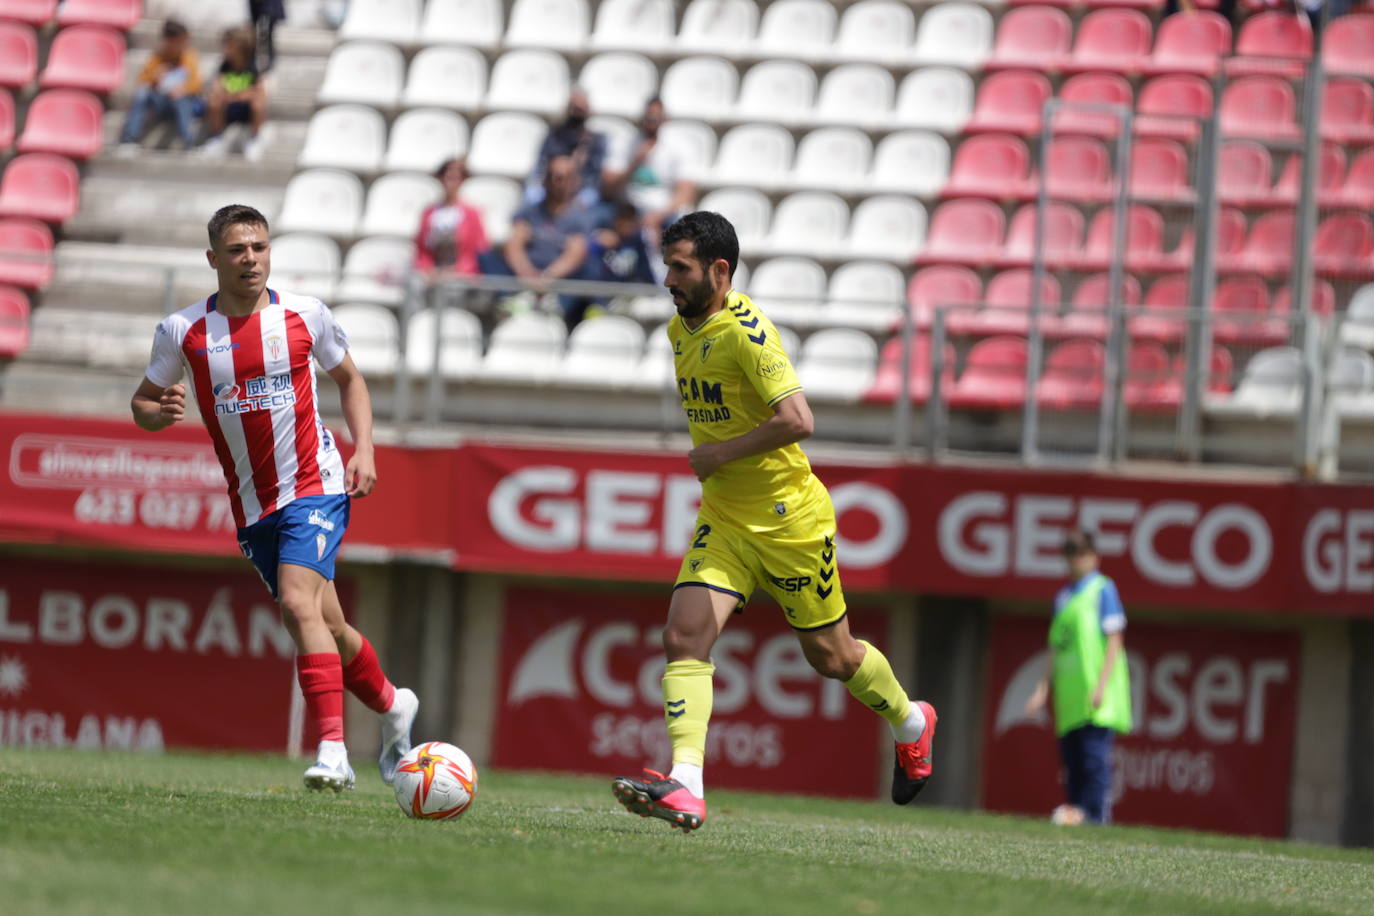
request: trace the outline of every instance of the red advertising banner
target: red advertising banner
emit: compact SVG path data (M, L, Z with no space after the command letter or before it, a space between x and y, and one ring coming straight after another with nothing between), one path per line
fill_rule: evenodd
M664 660L659 641L668 599L572 591L517 588L507 591L501 651L493 763L500 767L554 769L607 775L638 775L644 766L666 771L672 757L664 722L660 683ZM772 602L757 602L733 618L714 647L715 693L706 754L706 783L711 786L820 795L871 797L876 793L879 718L852 698L841 683L818 677L806 662L796 639Z
M168 746L282 751L287 747L295 650L261 581L247 568L235 573L0 558L0 745L155 750Z
M1299 676L1299 638L1295 632L1131 624L1126 632L1134 717L1134 731L1117 738L1114 751L1113 818L1119 822L1274 836L1286 836ZM1045 816L1064 799L1060 786L1058 748L1048 712L1032 721L1024 713L1026 701L1045 670L1048 620L1001 617L992 626L982 774L982 804L987 809Z

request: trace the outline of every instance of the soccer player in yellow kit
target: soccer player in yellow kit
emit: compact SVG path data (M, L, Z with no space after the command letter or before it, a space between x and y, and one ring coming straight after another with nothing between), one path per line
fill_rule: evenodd
M771 322L730 283L738 261L738 241L732 224L718 213L699 211L684 216L663 232L662 251L677 317L669 323L678 387L694 445L687 458L703 486L700 514L676 581L663 638L667 664L662 682L666 725L674 751L669 775L648 771L643 779L621 777L612 781L613 794L633 813L661 818L688 833L706 820L703 784L704 751L713 695L710 650L728 619L759 586L776 599L796 633L807 661L822 676L841 680L852 694L888 721L897 747L891 798L900 805L910 802L929 780L936 713L928 702L911 702L879 649L851 636L837 567L835 517L831 499L797 443L812 434L813 418L795 372Z

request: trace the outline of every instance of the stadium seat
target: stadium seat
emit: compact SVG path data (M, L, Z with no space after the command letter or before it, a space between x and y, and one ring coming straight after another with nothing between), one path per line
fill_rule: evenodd
M419 218L426 207L443 199L443 189L438 179L428 174L394 172L385 174L372 183L369 189L360 231L364 235L388 235L412 239L419 225Z
M0 180L0 217L27 217L55 224L62 224L75 215L79 205L80 177L73 162L65 157L44 153L26 153L10 160Z
M881 349L873 385L862 399L870 403L894 403L902 394L902 360L903 338L899 335L887 341ZM931 396L934 374L931 357L932 345L929 335L914 336L908 374L908 396L915 403L924 403ZM941 373L941 394L944 399L954 384L955 350L948 342L944 347Z
M754 65L744 74L734 115L737 120L789 123L807 122L813 109L817 85L814 71L806 64L796 60L769 60Z
M504 39L506 47L535 47L574 51L582 49L588 41L589 14L585 0L514 0L510 9L508 26Z
M983 301L983 284L977 273L968 267L951 265L935 265L921 268L913 275L907 288L906 300L916 327L925 328L932 324L937 309L948 306L973 306Z
M1036 387L1036 396L1042 407L1051 410L1091 410L1100 407L1104 388L1103 377L1105 362L1105 352L1101 343L1095 340L1076 339L1060 343L1048 354Z
M492 68L485 106L488 110L499 111L507 110L532 112L551 117L559 115L566 109L570 91L570 81L567 63L562 55L554 51L534 49L508 51L498 58Z
M721 188L706 194L699 203L699 209L721 213L734 225L742 252L759 251L763 248L772 219L772 208L767 197L761 192L752 188Z
M640 363L644 349L645 335L638 322L625 316L607 315L582 321L573 329L567 340L567 350L558 369L558 383L603 388L620 388L629 386Z
M1288 338L1287 325L1282 319L1271 319L1268 285L1263 278L1252 275L1226 277L1219 282L1212 298L1212 334L1215 341L1228 344L1242 343L1260 346L1286 342Z
M831 275L828 287L826 308L831 321L872 331L888 330L895 326L900 317L903 306L905 280L901 269L893 264L874 261L851 261L839 266Z
M775 0L764 8L752 53L761 58L784 58L825 59L829 57L836 19L836 8L826 0Z
M863 199L854 209L847 246L850 257L858 258L865 257L881 258L904 265L912 262L922 249L927 225L927 215L924 207L918 202L905 195L879 195Z
M715 132L703 122L675 118L664 123L659 129L659 141L676 150L681 158L685 176L699 183L706 175L715 159L717 150L717 140Z
M1304 372L1301 353L1295 348L1284 346L1263 350L1253 356L1246 365L1241 379L1235 391L1225 403L1232 408L1237 408L1263 416L1275 413L1291 412L1298 406Z
M1325 66L1329 73L1374 77L1374 59L1368 51L1374 46L1374 14L1348 14L1331 20L1327 26L1322 42L1322 53Z
M487 63L482 53L473 47L426 47L416 54L410 65L401 103L408 107L428 106L471 111L479 109L487 89Z
M932 216L924 250L918 258L919 263L946 263L976 265L984 265L1001 251L1006 222L1002 209L990 201L974 199L957 199L941 203Z
M491 335L488 350L478 373L479 377L487 381L539 383L552 380L560 365L566 337L565 324L561 317L536 312L513 315L496 326Z
M355 233L362 210L363 188L357 176L345 171L329 169L302 171L292 177L285 190L281 212L273 224L281 232L314 232L349 240Z
M937 134L920 130L906 130L889 133L880 140L873 155L873 167L868 182L869 189L876 192L896 192L927 198L937 193L948 181L950 170L950 151L948 143Z
M0 358L12 358L19 355L27 348L29 337L29 327L30 307L27 295L17 287L0 283Z
M1082 277L1078 283L1068 309L1060 313L1042 316L1042 327L1045 334L1060 337L1078 336L1102 338L1106 336L1108 329L1108 312L1110 305L1110 272L1099 272ZM1125 308L1133 308L1140 305L1142 297L1140 282L1128 274L1123 274L1121 282L1121 302Z
M493 176L477 176L468 178L461 187L459 194L461 200L477 208L481 215L484 230L489 242L494 245L504 242L509 232L511 221L522 200L522 189L520 183L512 178Z
M825 127L811 131L803 136L797 147L793 168L788 179L790 187L831 190L843 193L855 191L865 184L873 152L872 143L866 134L856 129L844 127Z
M337 46L328 58L324 78L317 95L317 102L323 105L341 103L358 103L386 109L394 107L400 97L404 79L404 62L400 51L393 45L371 41L355 41Z
M131 30L143 16L143 0L63 0L58 8L56 18L57 24L64 27L82 25L109 27L124 32Z
M1374 146L1361 151L1355 158L1337 191L1333 191L1332 196L1340 206L1368 209L1374 209Z
M1235 42L1235 56L1226 60L1227 75L1259 74L1263 73L1299 77L1305 70L1305 62L1311 59L1313 51L1313 34L1307 19L1290 10L1270 10L1250 15L1242 21Z
M394 374L399 361L400 337L398 323L394 312L383 306L349 302L332 308L333 316L348 338L349 352L360 371L367 376L389 376Z
M1374 253L1374 226L1366 213L1353 211L1343 211L1326 215L1318 225L1313 247L1317 270L1325 274L1342 275L1356 275L1368 273L1372 265L1371 258Z
M672 344L668 337L666 324L659 324L648 334L644 354L630 382L630 386L635 390L664 392L674 387L673 382L676 376L673 363Z
M79 89L104 94L112 92L122 84L124 75L125 38L118 33L105 28L73 26L62 30L54 37L40 81L41 87Z
M1131 153L1130 189L1133 196L1140 199L1178 203L1190 201L1194 195L1190 183L1187 151L1179 142L1167 138L1140 138L1135 143Z
M387 135L385 120L379 112L370 107L359 105L335 105L318 110L312 117L307 128L305 141L297 161L299 168L339 168L368 175L381 169Z
M1026 342L1023 338L998 336L976 342L969 351L963 370L950 387L948 402L952 407L979 409L1012 409L1022 407L1026 398L1026 367L1027 359Z
M1051 97L1052 91L1048 80L1042 72L1010 70L992 74L985 78L979 88L972 116L964 126L965 132L1008 132L1022 134L1032 134L1040 132L1044 102Z
M439 370L446 380L464 380L473 377L480 369L482 358L482 332L480 320L472 313L461 308L443 307L437 320L438 328L437 355ZM424 308L408 319L405 335L405 361L409 373L415 378L428 378L434 369L436 356L436 309Z
M333 301L340 268L340 253L338 243L326 236L313 233L284 233L273 238L271 242L272 283L295 293L316 297L326 302Z
M967 137L955 151L949 178L941 194L947 197L985 197L991 199L1018 199L1033 193L1035 188L1030 179L1030 154L1025 142L1019 138L1008 134L991 133Z
M1084 242L1084 220L1082 212L1074 205L1058 201L1050 201L1045 210L1042 255L1045 263L1052 267L1064 266L1081 253ZM1036 203L1022 205L1016 212L1009 225L1004 252L993 259L996 264L1007 266L1019 266L1032 263L1036 254Z
M818 331L809 336L803 344L796 368L799 379L809 398L842 403L856 403L873 385L878 357L877 348L872 338L865 332L850 328L831 328Z
M1188 74L1170 74L1153 78L1143 85L1137 98L1137 114L1134 124L1137 135L1168 137L1188 141L1195 139L1199 132L1199 120L1211 115L1213 107L1212 89L1208 81L1199 76Z
M1343 149L1332 142L1324 142L1320 148L1317 187L1322 203L1339 203L1339 190L1346 175L1346 157ZM1272 202L1291 204L1298 201L1302 158L1298 152L1289 156L1272 191Z
M1252 75L1241 77L1231 82L1223 92L1219 113L1221 130L1228 135L1288 140L1295 139L1299 132L1295 121L1296 101L1292 86L1285 80L1275 76Z
M849 208L838 196L827 192L804 191L791 194L779 201L765 247L770 252L776 254L797 254L815 257L835 257L844 249L850 217Z
M869 61L893 64L906 62L910 54L915 31L915 19L909 6L892 0L861 0L843 11L832 52L834 57L842 60Z
M1226 140L1221 147L1217 171L1217 186L1219 199L1223 202L1243 206L1259 204L1269 202L1274 195L1272 168L1272 161L1269 151L1258 142L1247 140Z
M783 183L791 168L794 150L791 134L779 126L763 124L746 124L731 129L725 134L720 143L712 179L715 183L750 185L770 187Z
M663 77L660 95L667 113L673 117L689 117L713 121L726 117L734 108L737 97L739 77L734 66L722 58L699 56L678 60L669 66Z
M752 47L758 24L758 4L750 0L691 0L683 13L681 24L675 43L676 49L684 53L706 53L728 57L737 57L748 54Z
M524 180L536 164L539 148L547 131L545 121L531 114L522 112L496 112L485 117L474 126L468 157L468 166L474 174L499 175Z
M1311 311L1315 314L1329 316L1335 313L1335 288L1331 282L1317 277L1311 287ZM1273 299L1272 312L1277 315L1286 316L1293 311L1292 302L1293 291L1291 285L1286 284L1278 290Z
M1132 270L1151 271L1179 269L1182 265L1173 264L1173 256L1163 252L1164 222L1161 213L1152 207L1140 204L1130 204L1126 214L1126 242L1125 255L1127 268ZM1105 269L1110 265L1114 250L1116 209L1108 205L1095 214L1089 226L1085 245L1076 265L1082 269L1099 270ZM1185 257L1192 257L1190 248Z
M462 117L450 111L419 108L403 112L392 125L383 166L387 171L404 170L432 172L449 159L461 157L466 153L468 144L468 126Z
M10 284L26 289L43 289L51 281L54 270L52 256L54 245L52 233L45 223L29 218L11 218L0 217L0 283Z
M1114 194L1112 166L1106 145L1100 139L1080 136L1064 136L1051 138L1046 156L1047 166L1043 179L1050 197L1062 200L1095 201L1108 199Z
M1363 79L1345 78L1332 78L1324 84L1320 129L1324 138L1340 143L1363 144L1374 142L1374 88Z
M970 68L981 67L991 48L994 28L991 14L983 7L971 3L945 2L930 6L920 20L911 59L913 64L920 67L943 65Z
M1340 326L1341 340L1347 344L1359 346L1367 349L1374 344L1374 283L1366 283L1354 292L1347 306L1343 321ZM3 221L0 221L0 232L3 232Z
M636 51L649 54L661 53L669 49L673 42L675 26L675 13L672 0L602 0L598 7L590 43L593 49L604 51Z
M1104 8L1092 11L1080 22L1072 53L1061 65L1062 70L1073 72L1102 71L1125 73L1138 73L1149 60L1153 30L1152 24L1146 15L1138 10L1117 8Z
M427 0L419 29L419 39L431 47L425 50L439 50L441 45L467 45L491 50L500 44L504 25L502 3L498 0ZM457 90L464 88L461 84L450 84L450 88Z
M0 155L8 153L14 144L16 121L15 103L13 97L8 90L0 89Z
M1133 340L1157 340L1168 342L1181 340L1187 331L1185 317L1190 299L1190 281L1188 275L1180 273L1160 276L1146 289L1143 305L1144 313L1129 317L1128 324L1130 336Z
M821 82L812 120L819 123L871 126L885 125L891 119L895 88L893 78L888 70L871 64L846 64L831 70Z
M602 115L617 116L636 119L640 117L648 100L657 95L658 75L655 65L641 54L622 52L609 52L596 55L586 62L579 73L578 84L588 92L592 111Z
M27 86L36 76L38 56L37 40L33 29L23 23L0 20L0 86L17 89Z
M414 243L409 239L381 236L362 239L350 247L343 264L338 293L339 300L354 302L369 302L396 307L403 304L406 278L411 275L415 252Z
M104 107L98 98L83 90L49 89L39 94L29 106L24 129L17 142L17 149L21 152L58 154L79 160L85 160L97 154L103 145L102 126Z
M777 257L760 262L753 271L748 292L750 297L773 322L807 327L820 323L825 312L826 276L824 269L813 259L800 257Z
M950 335L982 337L998 334L1027 334L1029 330L1029 312L1034 284L1034 273L1029 267L1000 271L989 280L983 300L983 308L977 311L963 310L951 313L946 324ZM1040 305L1042 317L1059 311L1062 296L1060 284L1052 274L1044 273L1040 287Z
M362 39L387 42L404 46L414 44L418 38L423 0L350 0L345 18L339 29L339 38L345 41Z
M1232 33L1230 21L1218 13L1210 10L1197 10L1190 13L1165 17L1159 25L1152 54L1144 69L1148 74L1181 73L1209 75L1215 71L1219 60L1230 52Z
M1058 98L1062 105L1054 114L1053 132L1062 136L1076 134L1107 138L1114 137L1119 133L1122 119L1107 112L1096 110L1095 106L1116 105L1128 110L1133 108L1133 93L1129 82L1118 73L1081 73L1068 78L1059 90Z
M1182 388L1181 381L1171 373L1169 358L1165 349L1160 343L1145 341L1132 344L1129 351L1123 379L1123 397L1128 408L1134 411L1175 410L1181 400Z
M984 66L990 69L1023 68L1039 71L1055 71L1068 56L1073 29L1067 14L1055 8L1043 6L1028 6L1010 10L1000 18L995 44Z
M963 71L940 67L927 67L910 72L902 81L899 87L893 113L894 126L926 128L952 134L962 130L971 115L974 98L974 88L971 76Z
M4 18L37 27L46 25L52 21L58 5L58 0L6 0L4 7Z
M1294 240L1294 213L1290 210L1276 210L1260 214L1252 223L1239 250L1217 258L1218 270L1229 272L1257 272L1269 275L1287 270L1292 260Z

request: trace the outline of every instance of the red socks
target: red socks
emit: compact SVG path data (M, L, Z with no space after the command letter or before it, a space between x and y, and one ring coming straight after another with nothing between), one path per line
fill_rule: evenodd
M303 694L308 718L312 718L318 724L321 741L344 741L343 712L343 672L339 655L335 653L312 653L298 655L296 661L298 681Z
M342 669L342 682L345 687L374 712L383 713L390 709L394 699L395 688L383 673L373 647L364 636L360 649L353 659Z

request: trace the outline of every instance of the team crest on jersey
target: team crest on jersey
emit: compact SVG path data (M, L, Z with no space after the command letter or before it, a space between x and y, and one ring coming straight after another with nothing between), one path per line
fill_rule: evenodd
M701 362L705 362L712 347L714 342L714 338L709 338L702 341L700 358Z
M682 355L681 342L680 338L673 341L674 345L674 355L678 356Z
M284 342L280 336L274 335L266 338L266 344L272 360L278 360L281 358Z

